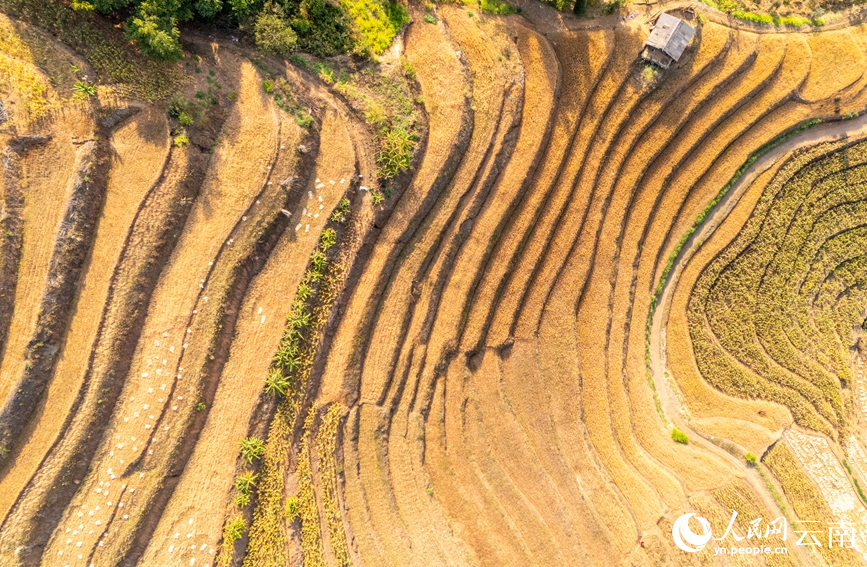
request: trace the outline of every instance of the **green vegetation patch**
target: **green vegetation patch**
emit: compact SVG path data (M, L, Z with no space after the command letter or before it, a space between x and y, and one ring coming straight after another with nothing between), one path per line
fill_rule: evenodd
M0 0L0 8L3 12L40 27L54 35L84 57L96 73L95 83L112 85L117 93L124 96L133 96L149 102L167 98L181 87L187 80L181 69L176 66L158 62L137 52L135 48L131 47L123 32L114 28L112 23L94 13L97 7L105 7L109 2L88 3L76 2L72 4L81 10L77 11L65 3L41 0Z
M313 72L345 96L352 106L373 127L376 150L377 178L386 181L395 177L408 169L421 133L422 123L420 116L423 101L413 94L414 89L415 69L404 59L400 67L388 67L370 62L360 67L339 67L334 64L296 55L292 60Z

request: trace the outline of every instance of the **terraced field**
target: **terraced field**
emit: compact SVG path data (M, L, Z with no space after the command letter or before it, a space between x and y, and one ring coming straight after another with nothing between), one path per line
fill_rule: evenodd
M637 57L650 30L643 18L594 25L526 1L523 15L496 16L467 5L408 6L412 21L383 59L359 72L375 87L363 92L340 75L347 61L265 57L243 41L186 32L177 96L157 103L124 98L108 84L87 89L88 60L29 24L0 18L0 225L0 566L321 566L862 565L867 563L867 381L867 265L867 27L856 25L825 31L739 30L702 18L682 59L664 71ZM741 557L720 553L738 540L721 538L693 555L678 549L671 535L677 518L692 511L707 519L716 538L729 529L755 538L753 518L784 519L792 532L812 521L824 525L819 548L798 547L790 534L787 554ZM397 96L396 73L413 84L401 107L419 121L410 168L390 179L378 179L387 146L375 96ZM851 546L832 546L827 526L843 521L857 528Z

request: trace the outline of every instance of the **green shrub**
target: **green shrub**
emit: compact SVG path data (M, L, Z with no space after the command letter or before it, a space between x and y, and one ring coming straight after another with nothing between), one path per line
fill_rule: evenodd
M502 0L480 0L480 9L486 12L499 15L509 15L518 13L518 9L512 5Z
M175 118L180 118L181 114L187 110L189 103L182 94L176 94L172 99L168 107L167 111L169 116Z
M374 189L370 191L372 200L372 205L375 207L381 204L384 200L384 195L379 191Z
M179 134L173 137L173 142L174 146L179 147L185 147L189 145L189 137L185 134Z
M671 438L676 442L683 444L688 444L689 440L687 435L682 431L676 428L672 428L671 434Z
M181 112L178 118L179 123L183 126L190 126L194 123L193 117L186 112Z
M264 82L263 80L263 89L268 93L273 93L274 89L273 84L273 82L269 80L265 80Z
M254 459L259 459L264 455L265 447L264 441L262 439L254 437L243 438L240 445L241 447L241 453L244 459L251 465Z
M437 19L433 16L427 13L424 17L424 21L429 24L435 24L437 23Z
M744 457L746 461L750 466L755 467L757 466L757 457L753 454L750 452L746 452L748 453L745 453Z
M251 500L251 495L248 493L239 493L234 496L233 500L236 506L242 509L250 504Z
M300 509L298 500L297 496L291 496L286 500L285 513L286 519L290 521L294 521L300 517Z
M73 88L74 96L75 98L84 99L95 96L96 92L95 85L84 80L77 80Z
M233 542L241 538L246 528L246 522L243 517L236 517L226 523L224 530L224 538Z
M179 41L180 34L174 18L161 18L140 8L139 12L128 20L125 27L128 39L136 42L143 53L157 60L172 61L180 60L183 56ZM149 5L146 1L142 6Z
M402 56L401 61L404 73L407 78L411 80L415 80L416 76L416 71L414 67L407 58L403 57Z
M413 152L416 145L415 136L402 127L398 127L387 131L378 136L379 153L377 157L378 177L382 179L390 179L409 168Z
M271 371L265 381L266 385L266 392L271 395L279 395L284 396L289 388L289 382L280 370L274 370Z
M255 487L258 475L250 471L245 471L245 472L236 477L234 483L234 487L242 494L250 494Z
M322 233L320 237L320 250L326 251L330 248L336 243L337 239L337 235L336 231L332 228L326 228Z
M605 13L610 15L626 5L628 2L628 0L613 0L606 3L605 6Z
M380 54L384 52L397 34L409 21L409 14L401 4L387 0L341 0L341 4L348 15L353 29L354 41L353 51L360 55Z
M579 16L583 16L586 12L587 0L576 0L573 9L573 13Z
M332 213L330 218L331 222L342 223L346 221L349 215L350 211L350 204L348 199L344 198L338 203L338 205Z
M288 56L295 48L298 41L298 36L284 16L282 9L277 5L272 4L273 8L268 11L263 11L256 20L254 27L254 32L257 48L265 53Z

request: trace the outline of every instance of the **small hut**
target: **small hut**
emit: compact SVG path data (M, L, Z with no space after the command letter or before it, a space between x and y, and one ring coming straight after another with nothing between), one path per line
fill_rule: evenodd
M641 55L644 60L649 61L665 69L680 58L688 44L695 34L695 29L684 21L669 14L663 12L659 17L650 35L645 43L645 47Z

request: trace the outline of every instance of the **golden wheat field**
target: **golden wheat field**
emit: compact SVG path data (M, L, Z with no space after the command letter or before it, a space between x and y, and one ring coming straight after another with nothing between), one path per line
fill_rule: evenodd
M114 13L170 4L0 0L0 567L466 567L867 566L867 27L854 15L802 24L727 16L710 5L675 1L666 6L617 3L606 16L580 17L535 0L434 3L370 1L252 3L267 16L182 26L181 52L167 63L149 59L133 26ZM298 18L344 9L364 39L392 21L390 41L357 44L349 54L324 53ZM694 32L666 64L650 62L653 38L671 21ZM265 23L278 21L294 52L268 50ZM242 3L214 2L224 16Z

